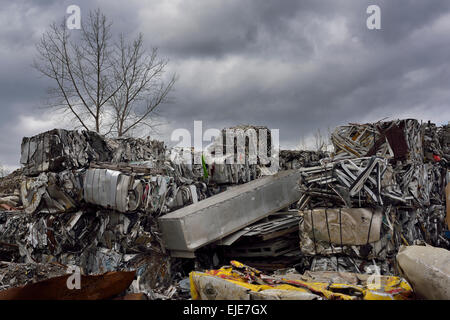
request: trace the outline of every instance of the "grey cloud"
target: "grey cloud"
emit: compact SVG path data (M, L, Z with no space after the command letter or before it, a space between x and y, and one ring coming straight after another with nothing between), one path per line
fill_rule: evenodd
M405 0L303 1L250 0L210 1L189 0L180 2L160 1L141 2L133 0L125 5L120 1L78 1L83 15L99 6L113 22L114 33L122 32L130 36L142 31L147 45L159 47L161 55L170 59L170 70L178 73L180 77L174 95L176 103L165 106L160 112L168 124L160 137L168 141L173 128L185 128L192 130L194 120L202 120L205 128L220 128L238 123L253 123L280 129L281 142L285 145L294 145L320 128L323 134L328 129L347 122L369 121L389 117L416 115L442 123L447 122L450 115L447 104L450 98L448 87L450 71L448 33L450 26L443 17L450 14L450 3L444 0L426 1ZM40 78L29 68L34 54L34 43L51 19L58 19L72 1L51 1L41 2L19 1L17 16L26 19L5 29L0 20L0 39L0 95L2 99L0 125L0 161L9 165L17 164L22 130L15 128L24 114L32 115L44 122L46 116L35 109L42 103L49 82ZM372 31L366 28L366 9L369 4L379 4L382 15L382 30ZM25 132L29 133L42 128L37 125Z

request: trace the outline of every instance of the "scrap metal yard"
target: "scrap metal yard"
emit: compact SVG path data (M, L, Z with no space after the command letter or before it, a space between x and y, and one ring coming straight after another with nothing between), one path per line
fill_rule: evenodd
M276 299L320 300L397 299L450 299L450 238L449 231L450 161L450 127L424 123L411 118L367 124L351 124L338 127L331 134L333 151L276 150L267 134L265 151L280 163L276 167L257 158L253 162L227 163L223 157L211 157L222 139L217 139L203 152L201 165L194 162L196 151L191 149L191 163L176 160L185 151L166 147L161 141L129 138L121 139L106 138L94 132L57 129L22 139L21 168L0 180L0 299ZM244 153L247 158L263 136L247 134L263 127L239 126L228 130L241 130L247 138ZM76 291L78 271L81 283L89 285Z

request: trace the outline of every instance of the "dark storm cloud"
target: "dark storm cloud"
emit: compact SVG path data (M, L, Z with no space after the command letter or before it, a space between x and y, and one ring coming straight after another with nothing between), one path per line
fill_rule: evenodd
M367 118L373 120L405 114L414 109L413 115L433 116L418 112L417 106L424 105L442 108L442 102L448 97L443 80L448 78L447 58L450 48L442 31L449 29L444 25L433 31L434 24L448 12L448 3L443 1L426 4L422 2L394 2L397 7L393 7L393 2L382 1L378 3L382 9L382 31L369 31L366 27L365 8L374 2L353 2L342 7L340 2L295 2L285 11L270 10L270 4L262 6L255 2L251 7L238 10L229 19L214 19L214 25L210 22L217 12L210 8L206 18L198 14L192 23L205 25L195 43L208 43L208 48L192 45L190 28L186 27L171 40L176 43L176 55L196 55L197 61L204 61L196 69L198 74L189 75L179 95L186 98L182 103L184 107L167 110L170 118L179 117L215 120L234 122L265 123L280 129L282 138L292 141L303 135L308 135L318 127L333 127L348 120L356 121ZM256 22L256 35L248 42L231 37L245 34L252 22ZM426 79L416 79L412 82L405 76L416 70L429 75ZM281 83L268 85L267 79L274 76L281 78ZM240 19L251 11L252 19ZM230 67L234 59L242 60ZM217 30L223 30L223 36L218 36ZM257 69L266 70L266 73L254 71ZM172 48L168 39L166 48ZM222 85L213 85L222 80ZM296 74L289 73L297 68ZM205 76L210 81L202 81ZM306 71L301 67L306 65Z
M0 123L0 162L12 167L18 163L21 136L38 133L53 126L61 126L60 122L36 109L43 102L46 87L51 83L37 75L30 67L34 54L34 44L50 22L63 18L67 5L76 4L81 7L83 19L91 9L100 8L113 22L114 34L121 32L131 37L142 31L147 45L158 47L162 56L170 59L170 72L176 72L180 77L174 93L175 103L165 106L161 114L167 125L161 128L161 138L169 140L172 128L193 129L193 120L202 120L204 129L217 128L238 123L253 123L280 129L281 145L292 146L309 137L320 127L323 134L337 125L352 121L372 121L387 117L414 117L446 123L450 116L447 103L450 98L448 87L450 71L448 34L450 30L450 3L445 0L421 1L417 0L403 1L374 0L370 1L318 1L238 0L216 1L207 0L141 1L87 1L22 1L1 3L0 20L0 95L2 99ZM381 30L367 30L366 25L366 7L375 3L381 7Z

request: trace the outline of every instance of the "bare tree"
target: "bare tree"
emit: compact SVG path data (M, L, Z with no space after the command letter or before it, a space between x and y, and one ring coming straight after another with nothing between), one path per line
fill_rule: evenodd
M116 86L119 88L118 92L112 97L111 101L115 115L114 119L115 133L119 136L127 135L134 129L140 126L147 126L152 127L150 115L154 114L156 109L162 104L168 101L168 97L173 88L176 78L174 74L166 84L163 80L163 76L168 60L158 59L157 48L153 49L150 54L146 53L143 47L143 38L141 33L132 43L126 43L122 34L120 37L120 41L118 45L119 57L121 59L114 64Z
M105 134L114 133L121 136L139 125L146 123L157 106L166 101L168 93L172 90L175 78L166 87L162 82L161 76L167 62L160 64L156 60L156 51L154 50L148 55L143 47L141 34L134 42L126 43L121 35L117 44L112 40L111 29L111 24L99 9L89 13L88 17L82 20L81 30L68 31L64 23L59 24L53 23L43 35L37 46L38 56L33 65L40 73L49 78L54 80L55 86L49 89L49 106L72 115L80 127ZM149 101L148 108L137 108L141 101ZM158 91L154 89L157 83L162 89ZM155 68L157 72L155 77L152 72Z

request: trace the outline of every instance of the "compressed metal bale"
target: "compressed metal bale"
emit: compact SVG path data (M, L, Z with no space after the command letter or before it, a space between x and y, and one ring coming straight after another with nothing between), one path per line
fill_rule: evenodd
M127 138L107 139L95 132L89 131L72 131L61 129L55 129L30 137L24 137L22 141L21 150L21 158L20 163L24 166L23 170L25 174L35 176L42 172L58 172L67 169L86 167L92 162L111 162L115 163L126 162L146 162L156 165L164 161L165 151L164 142L153 140L147 140L132 138Z
M68 169L86 167L90 161L108 161L111 157L111 152L103 138L98 133L87 131L72 131L61 129L54 129L31 137L24 137L22 141L20 163L24 166L23 171L25 175L34 176L46 171L59 172Z
M140 200L142 196L142 185L139 183L135 183L133 177L120 173L122 172L106 169L88 169L85 175L84 184L84 200L89 203L99 205L107 208L111 208L120 212L135 211L140 204ZM133 202L131 203L130 193L131 189L137 196L133 197Z
M310 258L322 256L327 256L342 255L350 257L352 262L350 264L351 270L358 270L354 263L355 258L383 260L395 249L391 240L392 232L382 224L383 214L381 209L359 208L319 208L317 209L300 211L301 219L299 225L300 245L300 249L305 258L308 257L311 268L316 268L311 265ZM330 270L335 270L342 269L341 264L346 262L340 258Z
M422 143L423 131L419 122L414 119L404 119L392 121L363 124L352 124L337 127L331 136L331 140L334 146L336 158L369 156L374 155L401 160L423 161L423 147Z
M418 297L426 299L439 299L450 300L450 251L442 248L438 248L430 246L413 246L403 247L402 245L397 256L397 260L400 271L403 275L411 284Z
M381 210L376 210L365 208L320 208L312 210L304 210L299 213L303 216L303 221L300 225L301 233L307 233L310 238L314 238L318 241L328 241L335 244L356 245L362 245L380 240L380 234L382 218L382 214Z

